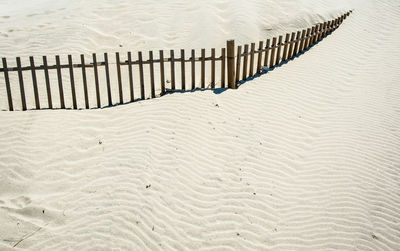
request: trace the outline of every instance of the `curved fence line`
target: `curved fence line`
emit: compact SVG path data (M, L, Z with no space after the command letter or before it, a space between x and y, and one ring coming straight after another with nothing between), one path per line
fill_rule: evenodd
M115 59L109 60L108 53L104 53L102 61L98 61L97 55L93 53L89 64L84 55L80 55L79 63L73 63L73 57L69 54L67 61L63 62L59 55L53 59L43 55L40 65L35 64L35 59L32 55L23 67L23 60L16 56L15 65L10 65L6 58L2 58L2 71L4 85L0 87L0 109L5 110L1 103L8 104L8 111L36 109L65 109L100 108L163 96L166 92L193 90L199 88L237 88L239 83L253 77L257 74L271 70L279 64L297 56L318 42L338 28L352 11L350 11L333 20L318 24L310 28L277 37L259 42L257 48L255 43L237 46L236 51L234 40L228 40L226 48L220 49L220 55L216 56L215 48L210 49L212 55L206 56L206 50L202 48L200 57L193 48L190 52L190 57L186 57L185 50L181 49L179 57L175 57L175 50L169 50L169 57L165 57L163 50L158 51L158 58L155 58L153 51L149 51L146 60L142 52L138 52L137 56L134 60L132 52L128 52L122 60L120 53L115 52ZM110 71L111 66L115 67L115 71ZM179 78L180 86L176 86ZM51 65L50 60L55 60ZM190 82L186 82L190 78Z

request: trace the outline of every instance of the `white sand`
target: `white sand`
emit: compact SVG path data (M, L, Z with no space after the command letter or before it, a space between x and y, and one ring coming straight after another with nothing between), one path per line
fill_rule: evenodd
M400 54L400 6L397 1L277 1L247 1L228 5L228 1L201 1L174 1L131 4L126 1L77 1L67 5L67 1L41 2L23 10L0 3L0 18L1 35L9 34L0 40L1 56L34 55L63 52L117 51L120 43L126 49L222 47L227 38L234 37L238 43L250 42L309 26L316 22L333 18L343 11L352 8L356 10L337 31L298 59L234 90L216 94L210 91L168 95L160 98L102 110L0 112L0 251L13 247L34 250L105 250L116 249L183 250L206 249L257 250L400 250L400 73L398 69ZM6 33L9 27L15 27L11 34ZM32 27L22 28L31 21ZM39 14L32 18L25 17L32 14ZM59 19L67 22L54 23Z

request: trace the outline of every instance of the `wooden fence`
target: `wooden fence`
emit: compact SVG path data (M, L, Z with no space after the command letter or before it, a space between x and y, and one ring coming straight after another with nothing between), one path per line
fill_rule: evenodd
M350 11L333 20L318 24L310 28L273 38L261 41L257 45L254 43L238 46L235 53L235 44L233 40L227 41L227 47L220 50L220 55L216 57L216 50L212 47L210 56L206 56L206 50L202 48L200 57L192 49L189 58L184 49L180 50L180 55L176 58L174 50L170 50L168 59L165 57L163 49L158 52L158 59L151 50L145 60L142 52L138 52L135 61L131 52L127 52L126 56L123 60L119 52L115 53L115 62L110 62L108 54L104 53L103 60L99 62L96 54L91 55L92 62L88 63L84 55L80 55L80 63L73 63L72 55L68 55L67 63L61 63L60 55L55 56L55 64L50 65L46 56L42 57L41 65L36 65L34 57L29 57L29 66L22 66L21 58L17 56L14 66L10 67L6 58L2 58L2 66L0 70L4 76L5 88L0 88L0 101L7 99L8 103L8 110L13 110L69 108L75 109L86 108L99 108L132 102L163 95L169 91L193 90L197 88L237 88L239 82L271 69L284 62L295 57L321 40L340 26L343 21L352 12ZM32 84L30 89L33 93L29 93L30 102L27 101L26 81ZM31 79L24 75L25 71L30 71ZM206 67L209 71L206 82ZM116 81L111 81L112 72ZM64 85L66 78L70 86ZM112 65L116 71L109 71ZM77 83L83 84L77 90ZM186 82L188 74L191 82ZM11 95L19 90L19 95ZM11 85L14 79L18 84ZM16 101L22 105L16 107ZM55 81L59 85L51 85ZM112 84L115 84L117 88L112 88ZM177 82L181 83L179 88ZM65 91L70 92L68 96ZM123 70L126 74L122 74Z

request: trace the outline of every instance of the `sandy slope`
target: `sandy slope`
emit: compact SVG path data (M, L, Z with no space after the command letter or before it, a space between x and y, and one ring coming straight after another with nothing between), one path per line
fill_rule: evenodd
M300 58L234 90L216 94L210 91L168 95L162 98L102 110L80 111L54 111L0 112L0 250L12 247L22 238L26 238L16 246L33 250L78 249L156 249L310 250L400 250L400 154L400 93L398 64L399 50L400 7L396 1L357 1L350 3L356 10L337 31ZM335 4L317 3L327 8Z

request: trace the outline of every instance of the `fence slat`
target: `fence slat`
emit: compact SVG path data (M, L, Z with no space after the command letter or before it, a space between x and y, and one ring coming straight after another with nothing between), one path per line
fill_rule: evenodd
M61 109L65 109L65 105L63 89L62 76L60 62L60 58L58 54L56 57L56 61L57 73L59 89L60 103Z
M325 37L326 23L325 21L322 25L321 40Z
M306 37L304 45L304 50L308 48L309 48L309 40L310 38L311 30L312 29L308 28L307 29Z
M285 46L284 44L283 52L282 61L285 61L287 58L288 52L289 40L290 35L291 34L287 33L285 39Z
M318 38L319 34L318 31L319 33L320 24L317 24L315 28L315 30L316 34L314 34L313 41L314 45L315 44L318 42Z
M324 36L326 37L329 33L330 29L331 21L328 21L326 26Z
M236 78L236 83L240 81L240 73L241 57L241 52L242 46L238 46L237 50L237 54L236 69L236 73L235 80Z
M321 35L323 39L326 35L327 22L324 22L323 26L323 30Z
M193 48L191 51L191 89L194 90L195 88L195 51Z
M212 59L211 64L211 88L214 89L215 87L215 48L212 48L211 51L211 61Z
M317 41L320 41L322 39L322 35L323 25L322 22L319 26L319 32L317 37Z
M305 40L306 31L304 28L302 31L301 41L299 47L298 53L301 53L303 51Z
M48 104L49 109L53 109L52 102L51 90L50 81L48 69L47 57L45 56L42 57L43 61L43 66L45 79L46 85L47 94ZM26 110L26 106L25 104L25 108ZM24 100L23 102L25 102ZM22 98L22 95L21 96Z
M151 97L154 98L155 98L155 91L154 74L154 70L153 55L153 51L149 51L149 62L150 76L151 92Z
M281 36L283 35L279 36L278 47L277 46L276 60L275 65L278 65L280 62L281 56L280 58L282 43L283 36Z
M134 91L133 80L132 63L132 59L131 52L129 52L127 53L128 59L128 70L129 78L130 94L130 102L134 102Z
M170 50L171 66L171 89L174 90L176 89L175 84L175 65L174 61L175 63L174 54L174 50Z
M161 95L164 95L166 91L165 90L165 81L164 64L164 57L163 50L161 50L159 51L160 61L160 77L161 91Z
M328 31L329 35L333 30L334 26L334 20L332 20L330 21L329 32Z
M201 52L201 88L205 88L205 49L202 49Z
M225 48L222 48L221 51L221 88L225 88L225 56L226 58L225 53Z
M315 39L316 35L318 31L318 25L315 25L312 30L310 41L310 44L313 45L314 45L316 40Z
M270 39L267 39L266 42L265 50L264 63L264 67L268 67L269 49L270 50L269 48L270 44Z
M30 63L32 79L33 87L34 91L35 103L36 109L40 109L40 103L38 90L37 81L36 72L35 68L34 57L32 56L30 56Z
M121 76L120 57L120 56L118 52L116 52L116 63L117 73L117 77L119 92L119 100L120 104L122 104L124 103L123 98L122 80Z
M26 102L25 91L24 87L23 74L21 68L21 62L20 57L17 57L16 60L18 72L18 76L19 80L20 91L22 106L23 111L27 110ZM51 106L50 110L52 108ZM51 95L50 98L51 100Z
M227 49L227 64L228 82L228 88L235 89L236 89L235 78L235 69L234 65L235 51L235 44L234 40L228 40L226 45Z
M254 65L255 43L251 43L250 56L250 60L249 65L250 63L249 72L249 77L252 77L253 75L254 69Z
M257 73L260 73L261 69L262 56L263 42L264 41L259 41L258 53L257 68Z
M297 30L296 41L294 49L292 57L293 55L293 57L297 55L299 51L298 48L299 50L299 48L301 33L302 32L298 31Z
M87 84L86 68L85 63L84 55L82 54L79 56L81 57L82 73L83 86L84 92L85 104L85 108L88 109L90 108L89 105L88 91Z
M108 54L106 53L104 53L105 69L106 79L107 87L108 101L108 105L111 106L113 105L112 99L111 88L110 78L109 69Z
M243 62L242 79L242 80L246 80L247 79L247 75L248 61L249 45L247 44L244 45L243 58L244 56Z
M6 87L7 95L8 99L9 111L13 111L13 103L11 89L10 84L8 71L7 62L6 58L2 58L2 60L4 71L4 75Z
M180 61L181 67L181 89L184 90L186 89L185 78L185 54L184 49L181 49L181 63Z
M313 34L315 33L315 29L314 25L311 29L311 31L308 41L308 47L311 47L313 44Z
M293 55L293 50L294 46L295 34L296 36L295 32L292 32L290 40L290 43L288 53L287 59L291 59Z
M77 109L76 92L75 88L74 75L73 69L72 56L70 55L68 55L69 68L70 78L71 90L73 105L73 109Z
M94 53L92 54L93 60L95 83L96 93L97 107L100 108L101 108L101 103L100 90L99 85L98 72L97 63L96 54Z
M318 39L319 41L322 40L323 36L324 25L322 22L320 25L320 30L318 35Z
M144 80L143 61L142 54L141 50L140 52L138 52L139 67L140 83L141 99L144 100L145 98Z
M275 36L272 41L271 48L272 46L270 60L270 66L268 67L272 68L274 67L275 61L274 59L275 55L275 50L276 42L277 38Z

